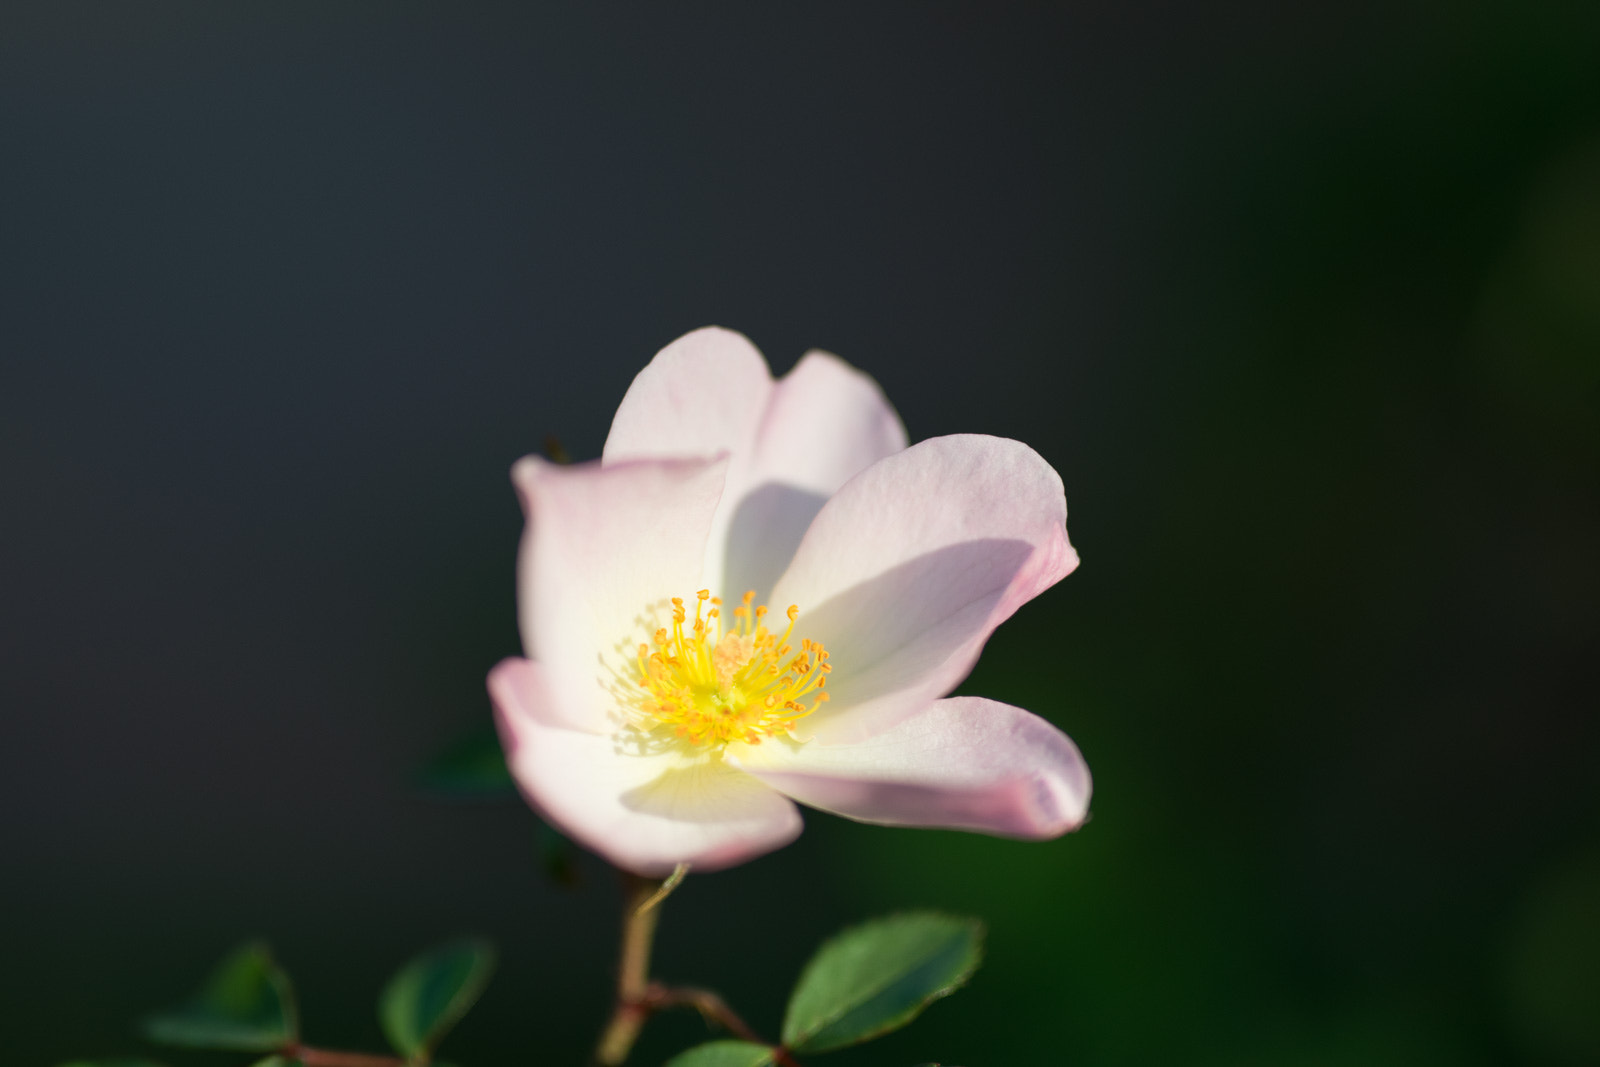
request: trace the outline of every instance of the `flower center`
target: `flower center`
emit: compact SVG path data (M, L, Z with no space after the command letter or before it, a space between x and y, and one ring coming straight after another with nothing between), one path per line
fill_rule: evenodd
M787 608L788 627L778 636L765 626L766 605L753 606L754 591L746 592L727 627L722 618L722 600L701 589L692 621L688 617L682 598L672 598L672 627L655 631L653 648L644 642L637 645L637 674L625 700L637 714L634 725L643 732L666 731L697 746L721 746L733 740L756 744L765 736L793 736L794 724L830 698L824 689L829 672L828 653L821 643L802 639L797 651L790 644L799 607Z

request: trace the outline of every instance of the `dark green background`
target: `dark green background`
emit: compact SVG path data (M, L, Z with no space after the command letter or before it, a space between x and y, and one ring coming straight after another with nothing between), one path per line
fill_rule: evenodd
M378 1048L372 999L388 971L429 941L476 930L503 946L503 971L445 1050L464 1065L579 1062L606 1009L617 887L589 860L574 892L543 879L534 819L518 803L441 798L415 787L416 768L488 715L483 673L516 646L511 565L521 523L505 473L552 432L579 458L595 456L629 378L666 341L707 322L745 330L782 372L809 346L833 349L882 381L914 438L974 430L1027 440L1063 473L1083 567L1000 630L966 688L1045 713L1077 738L1097 778L1092 824L1049 845L871 828L813 815L799 844L733 871L691 880L667 906L659 973L724 990L761 1030L775 1032L786 986L818 938L847 921L913 904L981 914L992 924L990 960L971 988L883 1044L822 1059L836 1063L1402 1065L1600 1063L1600 732L1594 712L1600 568L1600 9L1591 3L1136 3L827 5L6 4L0 14L0 888L0 1059L23 1065L136 1048L139 1013L176 1000L238 939L267 936L299 979L313 1041ZM688 1016L653 1029L637 1062L655 1063L703 1032Z

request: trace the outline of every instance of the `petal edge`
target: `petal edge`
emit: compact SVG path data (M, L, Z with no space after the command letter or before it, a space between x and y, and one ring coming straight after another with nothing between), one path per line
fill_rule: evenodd
M610 737L565 728L550 715L550 696L538 664L512 657L491 670L487 682L508 764L525 798L536 811L575 840L619 867L647 877L663 877L682 862L704 872L740 864L791 842L803 828L799 813L788 799L748 774L723 763L685 766L668 759L620 754Z
M742 768L796 801L859 821L883 825L948 828L1033 840L1053 838L1080 826L1086 818L1092 785L1087 765L1069 737L1042 718L1017 707L977 697L957 697L940 700L865 741L831 744L740 746L732 756Z

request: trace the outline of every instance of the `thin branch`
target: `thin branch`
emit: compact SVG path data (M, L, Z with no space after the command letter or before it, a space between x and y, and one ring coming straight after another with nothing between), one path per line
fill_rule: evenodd
M710 1024L719 1025L737 1038L771 1048L775 1067L800 1067L786 1048L764 1042L721 996L713 991L691 987L672 987L649 980L650 955L661 903L684 879L689 865L680 863L666 880L651 880L624 874L628 889L623 910L623 930L618 972L617 998L611 1016L597 1044L593 1061L601 1067L618 1067L625 1062L648 1018L659 1010L672 1007L693 1007Z
M720 995L710 990L688 987L669 987L653 983L647 994L646 1003L652 1010L675 1007L691 1007L698 1011L709 1025L718 1025L739 1039L755 1043L766 1044L731 1008Z
M651 1010L674 1007L691 1007L699 1011L708 1024L718 1025L740 1040L767 1046L772 1049L775 1064L779 1067L800 1067L786 1048L771 1045L757 1034L727 1003L721 996L713 991L692 987L669 987L653 982L647 992L644 1004Z
M664 895L661 891L667 882L624 874L628 892L624 903L622 941L619 960L617 994L612 1014L596 1046L593 1060L602 1067L619 1067L627 1058L649 1013L642 1002L649 985L648 972L653 939L660 912L657 906Z

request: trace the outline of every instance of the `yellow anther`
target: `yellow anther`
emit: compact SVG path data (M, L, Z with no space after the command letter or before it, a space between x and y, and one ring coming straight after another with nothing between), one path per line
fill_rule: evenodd
M788 608L789 627L780 635L772 632L759 622L768 612L766 605L754 605L754 591L747 591L733 611L734 621L725 627L720 614L721 599L699 590L695 617L688 627L683 598L671 598L673 625L654 630L655 652L641 642L633 672L636 688L627 699L635 728L647 733L658 730L697 747L718 747L734 740L757 744L765 736L795 737L794 724L827 699L821 690L825 682L827 652L820 642L801 637L797 654L789 642L799 613L798 605ZM714 607L703 613L701 606L708 602ZM813 696L809 708L802 698Z

